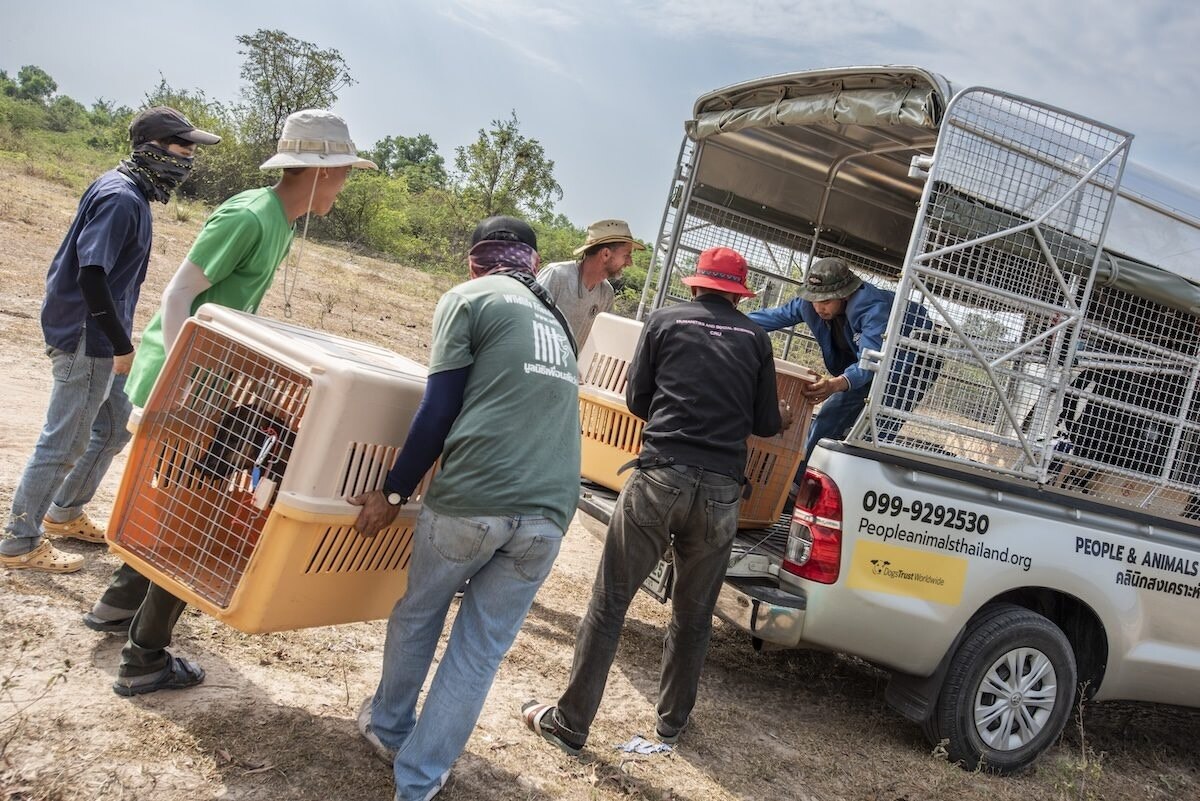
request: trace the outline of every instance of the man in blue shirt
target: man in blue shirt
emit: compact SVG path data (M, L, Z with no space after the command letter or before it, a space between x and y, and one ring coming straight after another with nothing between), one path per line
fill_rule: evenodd
M0 541L0 566L66 573L82 568L84 557L59 550L43 539L43 533L67 536L89 542L103 542L103 531L90 521L82 508L93 496L113 457L130 439L125 427L131 409L122 387L133 360L132 319L150 257L152 236L151 200L166 203L172 191L189 176L196 146L220 142L220 137L196 128L176 109L155 106L139 113L130 124L132 154L117 167L96 179L81 198L76 215L48 271L41 320L54 380L45 424L13 497L13 506Z
M769 333L804 321L812 331L830 375L813 383L805 394L812 402L822 404L810 426L805 448L805 456L796 476L801 477L816 443L823 438L840 440L845 437L863 409L871 387L873 374L858 363L865 350L880 351L896 294L863 282L840 257L828 257L814 261L807 270L801 295L782 306L750 312L747 316ZM900 404L904 412L910 410L933 379L929 374L915 375L917 365L916 354L901 351L893 362L891 378L903 382L907 389ZM901 336L908 336L915 328L928 329L933 326L923 305L909 300L901 328ZM902 421L895 418L883 418L880 433L881 441L894 438Z

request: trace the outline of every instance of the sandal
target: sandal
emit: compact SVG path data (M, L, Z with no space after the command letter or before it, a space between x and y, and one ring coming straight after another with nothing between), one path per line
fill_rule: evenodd
M158 673L141 676L119 677L113 686L113 690L119 695L126 697L150 693L166 689L183 689L200 684L205 679L205 671L193 662L179 657L169 657L170 661L166 667Z
M106 620L97 616L92 612L88 612L82 618L84 625L95 631L105 633L127 634L132 622L132 616L124 618L111 620Z
M106 542L104 530L97 526L84 511L78 516L68 521L59 523L45 517L42 522L43 533L54 536L71 538L84 542L96 544L102 544Z
M12 569L30 569L53 573L71 573L79 570L84 565L84 557L58 550L47 540L43 539L39 545L28 553L10 556L6 555L0 555L0 567L6 567Z
M558 723L554 714L555 706L540 703L535 700L529 700L521 708L523 720L528 728L559 748L570 756L579 756L584 746L583 742L575 742L565 728Z
M661 743L669 745L675 745L684 731L687 727L689 721L685 721L684 724L677 729L672 730L660 721L656 724L656 737Z

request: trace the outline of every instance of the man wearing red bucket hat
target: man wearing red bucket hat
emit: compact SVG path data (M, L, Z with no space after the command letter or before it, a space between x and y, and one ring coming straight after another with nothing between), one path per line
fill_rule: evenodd
M742 298L755 295L746 285L747 265L742 255L721 246L701 253L695 274L682 280L692 288L693 301L657 310L648 317L630 366L626 397L629 410L646 421L638 466L623 488L609 526L590 604L579 626L570 679L556 706L530 701L521 708L526 726L571 755L580 753L601 700L627 610L637 590L667 550L673 546L675 571L671 624L666 635L657 708L657 734L662 743L675 743L690 718L710 636L713 612L736 531L749 435L772 436L781 429L772 346L766 333L735 308Z

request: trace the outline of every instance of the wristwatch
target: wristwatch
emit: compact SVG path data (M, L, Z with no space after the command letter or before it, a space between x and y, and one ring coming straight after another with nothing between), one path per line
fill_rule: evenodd
M385 493L385 498L388 504L394 507L401 507L405 505L409 502L409 496L404 496L397 492Z

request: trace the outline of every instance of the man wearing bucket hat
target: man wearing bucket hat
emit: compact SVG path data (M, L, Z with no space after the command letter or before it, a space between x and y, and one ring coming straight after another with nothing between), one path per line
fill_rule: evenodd
M668 549L673 547L675 576L672 594L672 618L665 640L657 706L657 736L662 742L674 744L687 724L694 704L711 631L712 614L725 572L737 525L749 435L772 436L784 425L778 405L773 352L768 335L735 308L740 299L755 295L746 285L747 265L740 253L719 246L700 253L695 274L682 280L692 288L693 300L657 310L648 317L629 368L626 399L629 410L646 421L640 456L618 499L608 529L589 607L579 625L569 683L555 706L529 701L521 708L526 726L569 754L579 754L600 704L628 607L638 589Z
M375 169L375 164L358 156L344 119L328 111L307 108L288 116L275 154L260 166L262 170L283 169L283 174L273 186L243 191L223 203L209 217L186 257L164 291L162 304L144 332L126 387L133 405L144 406L170 349L188 317L206 302L255 313L291 246L295 221L310 214L322 216L330 211L352 168ZM113 691L123 697L191 686L203 681L204 671L189 660L174 657L166 650L175 623L186 604L150 582L126 564L115 572L108 588L83 620L93 630L129 634Z
M811 384L805 394L813 401L822 403L810 426L805 448L805 456L796 475L802 477L812 451L821 438L841 440L845 437L864 407L874 374L859 365L863 350L881 350L885 330L896 298L895 293L866 283L851 271L843 258L827 257L815 261L808 267L800 295L782 306L750 312L748 316L768 332L805 322L812 331L830 375ZM915 328L931 329L932 324L924 307L915 301L909 301L900 334L906 336ZM914 385L903 401L904 410L911 408L928 385L930 376L922 376L920 391ZM907 353L896 360L892 366L906 375L913 371L913 354ZM881 432L881 439L894 437L901 421L889 418Z
M538 282L547 289L570 324L577 343L581 347L587 339L596 315L611 310L614 299L614 289L610 281L618 277L624 269L632 264L632 251L645 250L645 246L633 238L627 222L621 220L609 219L595 222L588 227L586 241L573 251L578 260L558 262L546 266L538 272Z
M66 573L80 569L84 557L63 551L42 538L45 533L93 543L104 542L103 530L89 519L84 506L92 499L110 463L130 438L125 427L131 409L123 388L133 360L132 319L150 260L153 221L149 201L165 202L190 173L196 146L218 144L220 137L195 127L176 109L160 106L142 110L132 121L129 131L132 147L130 157L92 183L81 198L76 215L48 271L41 321L54 379L45 425L15 493L0 551L0 566Z

